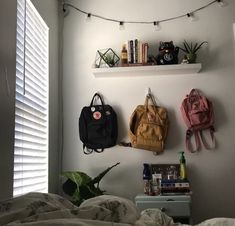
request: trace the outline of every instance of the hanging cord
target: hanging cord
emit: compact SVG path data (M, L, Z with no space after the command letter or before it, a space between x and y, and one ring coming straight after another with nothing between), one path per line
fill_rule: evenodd
M156 21L127 21L119 20L102 16L96 14L90 13L80 9L77 7L69 3L65 3L64 2L63 7L65 13L65 7L68 6L75 9L80 12L87 15L89 17L93 16L94 17L104 20L113 22L117 23L128 24L126 23L133 24L153 24L165 22L178 19L184 17L188 17L194 13L204 9L217 2L218 3L222 2L220 1L222 0L213 0L207 4L188 13L177 16L164 19Z
M10 96L10 92L11 93L8 79L8 73L7 68L5 65L4 68L5 78L6 84L7 96Z
M26 0L25 1L24 8L25 6L24 13L24 38L23 43L24 41L23 47L24 45L23 58L23 95L25 95L25 84L26 86L25 81L26 77L25 74L25 70L26 72L25 67L25 57L26 53L25 55L26 48L25 43L26 45L26 15L27 17L26 10Z

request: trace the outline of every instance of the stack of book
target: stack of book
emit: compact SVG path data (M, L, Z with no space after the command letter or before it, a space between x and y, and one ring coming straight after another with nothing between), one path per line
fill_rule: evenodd
M128 40L127 44L128 60L128 64L146 64L148 59L148 50L149 46L148 43L144 43L137 39L133 39L135 40Z
M161 194L164 195L186 195L191 193L190 186L190 184L188 180L182 180L176 179L178 180L162 180L161 183Z

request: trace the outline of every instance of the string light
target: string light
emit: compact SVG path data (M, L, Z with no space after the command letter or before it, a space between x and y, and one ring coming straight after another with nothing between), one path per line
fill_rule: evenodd
M88 13L86 18L86 22L90 22L91 20L91 13Z
M190 18L191 21L195 21L195 17L193 13L191 12L192 13L187 13L187 17Z
M124 23L125 22L121 21L119 23L119 30L124 30L125 28Z
M159 21L155 21L153 22L154 28L155 31L159 31L161 28L160 23L159 25Z
M221 5L221 7L225 6L225 4L223 0L217 0L217 1L220 7Z
M67 6L64 2L63 6L63 10L64 16L65 17L69 14L69 10L68 5Z
M90 21L91 17L93 17L108 21L117 23L119 24L119 28L120 30L124 30L125 28L124 24L149 24L154 26L154 30L160 30L161 28L162 27L158 24L162 24L164 22L170 21L186 17L191 19L191 21L195 21L196 20L195 13L206 8L215 3L219 4L220 6L224 6L226 5L224 1L222 0L213 0L207 4L188 13L177 16L164 19L156 21L122 21L115 19L109 18L95 14L84 11L69 3L63 3L64 15L65 17L68 13L68 11L67 7L69 6L73 8L82 13L87 15L87 19L86 20Z

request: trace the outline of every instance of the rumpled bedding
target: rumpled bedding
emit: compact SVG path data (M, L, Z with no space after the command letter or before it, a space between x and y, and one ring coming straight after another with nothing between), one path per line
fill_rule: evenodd
M221 218L214 218L206 220L196 226L235 226L235 219L233 218L225 218L219 217Z
M13 226L73 226L186 226L179 223L174 223L172 218L163 213L158 209L149 209L145 210L140 213L133 202L127 199L115 196L107 195L99 196L85 201L78 207L74 205L66 199L56 194L44 193L28 193L28 194L8 200L0 202L0 226L4 225ZM196 225L199 226L235 226L235 219L229 218L214 218Z
M56 194L44 193L28 193L28 194L12 199L0 202L0 225L17 226L44 226L55 225L60 226L64 225L71 226L69 225L80 226L154 226L169 226L170 218L166 216L167 221L162 219L165 218L161 216L159 223L152 224L150 218L150 212L143 215L141 215L133 202L127 199L109 195L103 195L85 201L78 207L74 205L66 199ZM161 211L159 211L159 217L160 215ZM146 221L146 225L143 221Z

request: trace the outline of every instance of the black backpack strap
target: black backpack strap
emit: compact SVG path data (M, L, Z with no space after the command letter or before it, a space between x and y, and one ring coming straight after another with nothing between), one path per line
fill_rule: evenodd
M90 149L86 147L85 146L85 145L82 146L84 147L83 150L84 154L88 155L89 154L93 153L94 152L100 153L104 151L103 147L102 149Z
M94 152L100 153L104 151L104 148L100 149L93 149Z
M133 147L132 146L130 142L126 142L122 141L119 143L119 146L129 147Z
M93 149L84 148L83 150L84 154L88 154L87 155L92 153L93 151Z
M100 100L102 106L104 109L104 102L100 94L99 93L95 93L91 101L90 106L90 107L94 106L94 103L95 97L98 97Z
M103 113L105 110L105 105L103 100L100 94L99 93L95 93L91 101L90 106L91 107L96 105L94 103L95 97L98 97L101 103ZM107 117L105 113L104 116L105 120L107 120Z
M83 150L84 154L88 154L87 155L92 153L93 151L93 149L88 149L83 142Z

